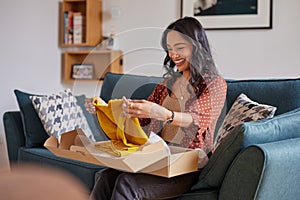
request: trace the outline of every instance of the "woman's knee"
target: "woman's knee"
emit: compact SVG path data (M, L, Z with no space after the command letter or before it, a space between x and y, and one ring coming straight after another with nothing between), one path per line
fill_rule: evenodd
M139 199L139 196L138 191L139 191L137 183L135 177L135 175L130 173L123 173L119 175L116 181L114 190L114 194L113 197L115 195L119 197L119 199L123 199L121 197L127 196L126 197L126 198L131 199ZM117 197L116 199L118 199Z
M134 187L136 187L137 186L135 178L135 175L130 173L123 173L119 175L116 181L116 186L124 186L129 188Z

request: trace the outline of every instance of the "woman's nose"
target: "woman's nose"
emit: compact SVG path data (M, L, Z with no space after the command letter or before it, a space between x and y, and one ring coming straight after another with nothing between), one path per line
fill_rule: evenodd
M179 56L179 55L176 51L172 51L171 53L170 51L171 57L172 58L178 58Z

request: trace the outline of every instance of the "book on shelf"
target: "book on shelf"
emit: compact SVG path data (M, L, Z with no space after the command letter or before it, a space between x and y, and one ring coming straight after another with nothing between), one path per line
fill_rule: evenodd
M86 18L83 14L82 16L82 43L85 43L86 41Z
M64 44L81 44L85 42L85 33L86 29L85 24L85 17L81 12L69 11L65 11L64 14Z
M69 24L68 19L69 21L68 16L68 11L65 11L64 14L64 44L68 44L68 30Z
M73 15L73 43L76 44L81 44L83 42L82 39L83 33L82 35L83 31L82 29L83 25L83 17L81 13L82 12L74 12Z
M73 44L73 13L72 11L68 11L68 23L69 21L68 26L68 33L67 31L68 37L68 43L66 44Z

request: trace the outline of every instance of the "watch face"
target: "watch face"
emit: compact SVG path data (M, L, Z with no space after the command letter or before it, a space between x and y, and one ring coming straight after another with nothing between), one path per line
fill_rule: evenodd
M173 122L174 117L174 113L175 112L171 111L172 113L171 118L168 119L164 122L167 124L169 124Z
M173 118L169 119L168 119L166 123L169 124L173 122Z
M170 122L169 123L173 122L174 118L174 113L175 112L171 111L172 113L170 121L169 119Z

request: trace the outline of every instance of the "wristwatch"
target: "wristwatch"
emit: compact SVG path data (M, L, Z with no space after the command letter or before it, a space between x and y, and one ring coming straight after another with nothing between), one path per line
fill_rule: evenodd
M171 113L172 113L170 118L166 120L166 124L169 124L173 122L174 118L174 112L172 110Z

